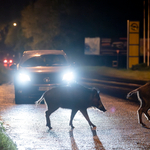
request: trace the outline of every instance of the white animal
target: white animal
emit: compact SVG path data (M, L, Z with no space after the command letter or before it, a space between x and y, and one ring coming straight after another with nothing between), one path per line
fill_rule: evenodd
M150 121L150 114L149 116L148 111L150 108L150 82L147 82L145 85L141 86L138 88L132 91L127 94L127 100L131 95L136 94L137 94L137 97L140 102L140 106L137 112L138 114L139 123L143 126L146 127L146 126L142 121L142 114L144 113L148 120Z

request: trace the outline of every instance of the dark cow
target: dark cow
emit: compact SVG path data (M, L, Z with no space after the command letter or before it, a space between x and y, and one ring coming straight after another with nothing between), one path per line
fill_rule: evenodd
M99 93L96 89L90 89L78 84L73 84L69 86L60 86L53 88L50 90L46 91L38 101L36 101L36 104L39 104L44 100L48 110L46 112L46 126L48 126L50 130L51 129L52 129L49 116L56 110L60 107L63 108L67 108L72 109L70 121L69 125L73 128L74 128L73 124L72 122L74 117L78 110L81 112L88 122L90 126L95 127L95 126L90 120L87 112L87 108L92 106L97 108L105 112L106 110L103 105L100 98Z
M140 106L138 110L138 114L139 122L142 126L146 127L146 126L142 121L142 114L144 113L148 119L149 121L150 119L150 115L149 117L148 111L150 108L150 82L147 82L145 85L141 86L138 88L132 91L127 94L127 99L130 97L132 96L130 95L137 94L137 97L140 102Z

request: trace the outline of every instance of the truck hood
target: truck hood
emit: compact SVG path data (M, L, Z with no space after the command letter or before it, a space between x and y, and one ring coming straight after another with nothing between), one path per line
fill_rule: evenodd
M69 66L54 66L56 67L52 66L43 66L45 67L41 66L37 66L35 67L20 67L19 70L24 72L25 71L29 72L46 73L57 72L61 72L64 71L62 72L66 71L71 70L71 67Z

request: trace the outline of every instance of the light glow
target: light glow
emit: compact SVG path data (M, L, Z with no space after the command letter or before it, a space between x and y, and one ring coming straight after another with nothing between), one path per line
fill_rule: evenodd
M9 59L9 63L12 63L14 61L10 60Z
M38 54L33 55L36 57L42 56L41 55L37 53Z
M65 74L64 73L63 80L69 81L72 81L74 78L73 72L69 72Z
M17 22L16 24L14 21L13 26L17 26Z
M23 82L30 81L30 79L29 75L20 73L19 76L19 81Z
M3 62L6 63L8 62L6 58Z

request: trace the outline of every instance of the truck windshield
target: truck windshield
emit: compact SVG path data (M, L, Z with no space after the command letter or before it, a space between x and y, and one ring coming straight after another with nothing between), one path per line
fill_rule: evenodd
M43 55L35 57L33 57L25 61L21 66L23 67L27 67L42 66L65 66L67 65L67 61L63 55L55 55L49 54L51 55Z

